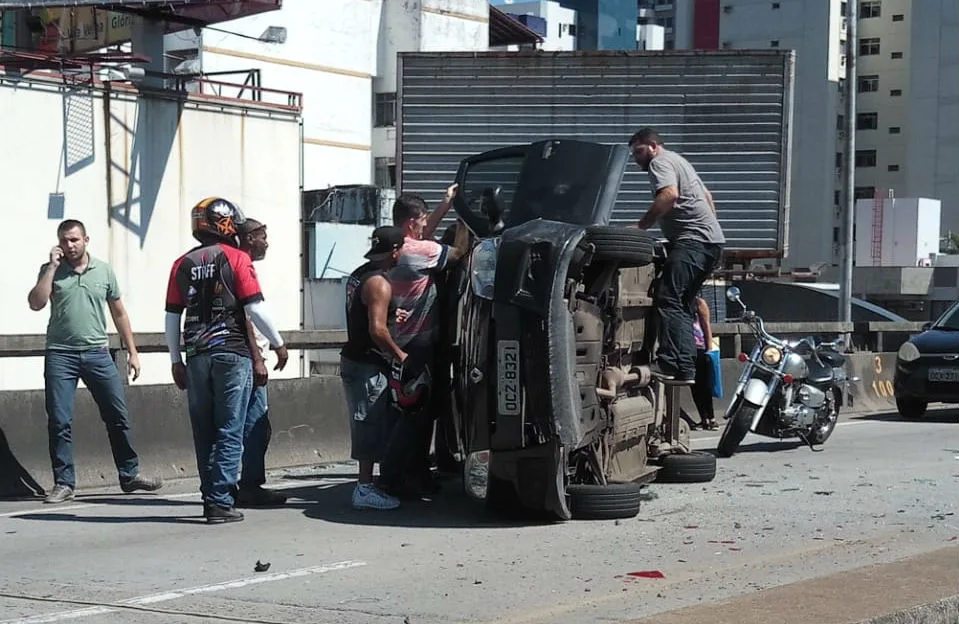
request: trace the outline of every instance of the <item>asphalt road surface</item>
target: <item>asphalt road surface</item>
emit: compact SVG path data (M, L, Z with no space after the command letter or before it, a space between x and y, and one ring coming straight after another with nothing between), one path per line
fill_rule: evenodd
M355 471L348 464L274 475L273 483L293 496L282 510L248 510L244 523L205 526L193 481L171 484L158 495L123 496L118 489L81 493L77 501L54 507L32 501L0 502L0 623L78 622L85 623L250 622L332 624L618 622L943 548L959 537L959 412L939 411L918 422L903 422L893 415L845 417L821 453L796 445L748 436L739 455L719 462L718 478L710 484L650 486L639 517L630 520L525 526L502 523L464 497L453 480L434 501L413 503L393 512L355 512L348 507ZM714 449L719 432L696 432L696 447ZM267 571L254 572L257 561L270 563Z

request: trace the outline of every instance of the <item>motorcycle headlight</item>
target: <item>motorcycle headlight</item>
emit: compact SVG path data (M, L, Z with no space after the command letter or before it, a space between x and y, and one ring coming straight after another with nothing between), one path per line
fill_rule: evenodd
M768 366L778 366L778 365L782 359L782 351L778 348L774 346L766 346L761 353L761 358L764 364Z
M897 354L897 359L904 363L914 362L920 358L921 354L917 347L912 342L905 342L900 347Z
M476 296L489 300L493 300L493 294L499 242L499 238L483 240L475 247L471 255L471 274L470 278L472 290Z

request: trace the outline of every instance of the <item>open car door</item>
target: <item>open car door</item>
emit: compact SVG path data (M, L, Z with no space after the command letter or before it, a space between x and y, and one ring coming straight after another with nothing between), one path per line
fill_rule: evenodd
M479 238L487 238L507 229L539 218L583 226L608 225L629 156L629 149L623 145L610 145L574 140L550 139L530 144L509 146L473 156L462 160L455 179L460 188L452 204L459 216Z

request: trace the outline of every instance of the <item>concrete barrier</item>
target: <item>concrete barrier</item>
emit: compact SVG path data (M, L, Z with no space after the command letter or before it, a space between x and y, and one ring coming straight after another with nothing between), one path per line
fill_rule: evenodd
M312 378L271 381L269 387L273 436L267 459L269 468L275 468L345 460L349 454L349 425L339 377L310 377ZM142 472L149 475L158 474L166 479L196 476L196 463L185 394L172 385L134 386L126 387L134 447L139 455ZM43 390L0 392L0 497L27 496L52 486ZM96 406L88 392L81 390L77 394L74 415L73 437L78 489L117 485L117 476L106 434Z
M339 378L334 376L315 376L310 378L271 381L269 385L273 438L267 459L269 469L346 460L349 456L349 424ZM134 443L144 472L170 478L195 476L196 465L186 403L186 395L171 385L138 386L134 384L126 387ZM0 392L0 497L26 496L52 486L43 390ZM73 434L78 487L86 488L115 485L116 473L106 435L97 409L88 392L82 390L77 393ZM896 354L861 353L850 356L849 373L862 379L852 387L852 405L844 407L842 414L895 410L891 387ZM723 414L729 403L743 365L735 359L721 361L725 397L714 402L717 415ZM681 392L684 409L697 421L698 416L688 390Z

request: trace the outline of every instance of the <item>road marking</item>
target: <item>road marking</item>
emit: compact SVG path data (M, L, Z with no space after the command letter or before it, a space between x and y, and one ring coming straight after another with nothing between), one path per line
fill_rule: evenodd
M866 424L874 423L874 421L862 420L856 420L852 421L846 421L837 423L836 427ZM713 436L700 438L696 437L691 438L690 442L694 444L697 442L702 442L717 441L721 439L721 435L719 436ZM755 434L750 433L750 435L761 438L765 436L758 436ZM785 439L781 442L786 442L793 439ZM779 440L775 438L768 438L772 440ZM799 442L798 438L795 439Z
M124 607L140 607L170 601L193 595L217 592L260 584L319 574L365 566L366 562L349 560L318 566L299 569L287 572L262 575L207 585L131 598L110 604L17 619L0 621L0 624L44 624L72 620L122 611Z
M66 506L49 505L29 510L0 513L0 518L9 518L26 515L37 514L54 513L98 507L123 506L118 504L104 503L79 503ZM304 480L288 483L282 483L268 489L282 490L323 485L328 485L353 481L348 479L323 479L319 480ZM200 496L198 492L183 493L155 496L158 501L169 499L181 499ZM111 496L111 493L107 492L102 494L90 495L97 497Z

